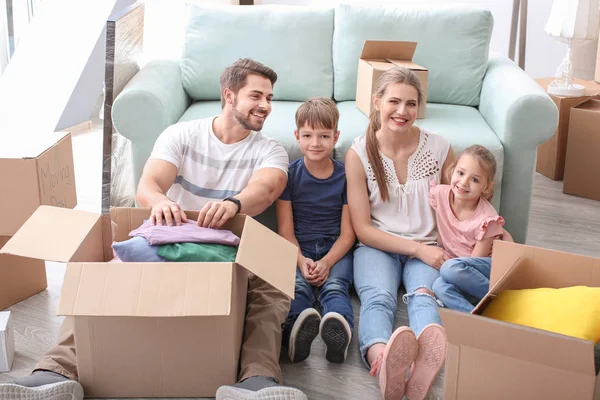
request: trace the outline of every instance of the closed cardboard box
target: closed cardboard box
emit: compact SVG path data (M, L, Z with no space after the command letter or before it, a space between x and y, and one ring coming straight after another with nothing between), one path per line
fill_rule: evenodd
M373 106L372 101L372 96L376 88L377 82L384 72L396 66L402 66L411 69L417 76L421 82L421 86L423 98L418 111L417 118L425 118L425 113L427 97L428 75L428 70L412 61L417 44L416 42L378 41L372 41L366 40L359 60L357 82L356 105L365 115L369 116Z
M560 400L566 399L595 400L600 399L600 381L594 369L594 342L479 316L496 296L504 290L547 288L558 288L578 286L600 287L600 259L495 240L492 263L489 292L471 314L444 309L439 310L449 343L445 369L444 400L480 400L529 399Z
M600 200L600 99L590 99L571 109L565 168L563 192L569 194L596 200Z
M57 314L73 317L79 381L88 397L214 397L218 386L236 383L245 317L248 273L254 273L291 298L294 294L297 247L249 217L238 214L223 227L240 237L236 261L232 263L162 262L158 263L108 263L112 258L111 218L117 225L115 240L122 241L150 215L150 209L114 208L108 216L83 211L41 206L4 247L0 252L18 256L68 262ZM196 219L199 213L190 211L187 218Z
M569 129L570 112L571 108L578 105L592 97L600 94L600 84L595 83L574 78L573 82L579 84L586 86L585 96L579 97L567 97L557 96L548 94L555 103L559 112L559 120L557 129L555 133L550 139L539 146L537 152L536 171L549 178L555 180L562 180L564 176L565 161ZM554 78L535 79L546 90L548 85Z

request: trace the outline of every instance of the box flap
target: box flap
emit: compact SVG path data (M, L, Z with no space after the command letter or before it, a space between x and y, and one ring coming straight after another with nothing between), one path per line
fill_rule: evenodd
M408 68L414 71L427 71L427 68L408 60L401 60L389 59L388 61L394 65Z
M386 41L380 41L366 40L361 54L361 59L368 60L385 60L389 59L400 60L412 60L417 44L416 42Z
M86 239L90 234L95 233L102 239L102 228L99 214L82 211L49 206L40 206L7 243L0 251L0 254L8 254L50 261L67 262L72 260ZM97 243L90 243L90 251L94 251ZM96 260L96 256L90 256L89 261ZM98 245L99 251L103 251L102 245ZM85 253L79 256L85 258Z
M0 136L0 158L35 158L39 156L57 143L71 133L65 132L48 132L50 133L19 135L4 135Z
M269 283L291 298L294 298L295 279L298 250L296 246L250 217L246 216L239 246L236 262L248 270Z
M525 360L585 375L595 376L594 356L594 345L591 341L587 341L545 331L495 320L476 315L444 309L440 309L440 315L450 344L461 346L466 346L518 359Z
M504 290L512 289L516 286L515 281L519 279L519 272L524 266L526 262L523 258L519 258L514 263L494 285L490 287L488 292L481 300L471 312L473 314L480 314L494 298L496 298L498 294Z
M202 263L167 262L163 263L69 263L66 270L57 315L74 316L124 316L157 317L213 316L224 316L230 314L233 271L234 265L230 263Z
M515 271L519 278L512 279L511 289L550 288L558 288L582 285L594 287L600 287L600 259L592 257L518 244L499 241L494 241L490 282L492 288L514 264L520 257L522 260L519 266Z
M600 100L596 99L590 99L586 101L585 101L574 107L571 111L572 113L573 111L574 110L578 110L590 112L600 112Z

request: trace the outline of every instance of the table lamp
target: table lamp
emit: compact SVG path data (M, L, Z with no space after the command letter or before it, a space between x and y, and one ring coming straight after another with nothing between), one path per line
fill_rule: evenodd
M585 90L584 86L573 83L572 52L572 44L574 40L593 40L598 36L599 16L599 0L554 0L551 8L550 15L545 28L545 32L550 35L567 44L567 54L559 66L556 73L556 79L551 82L548 86L548 93L561 96L568 96L572 97L584 95Z

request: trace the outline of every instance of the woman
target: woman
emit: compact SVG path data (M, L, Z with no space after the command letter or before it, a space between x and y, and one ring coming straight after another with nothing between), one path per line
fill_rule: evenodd
M383 399L401 399L405 393L410 400L425 398L445 360L446 338L437 310L439 303L432 290L433 283L440 276L439 269L448 256L436 243L437 234L434 213L428 202L429 182L446 183L446 171L453 159L453 153L448 140L414 126L422 95L420 82L413 72L405 68L396 67L384 73L379 80L373 99L374 104L366 134L355 139L346 157L348 201L353 226L361 245L354 253L354 272L355 286L361 302L359 332L360 351L372 374L378 376ZM407 293L402 299L407 304L410 327L401 327L392 333L397 304L397 292L403 282ZM411 375L405 384L405 375L410 367Z

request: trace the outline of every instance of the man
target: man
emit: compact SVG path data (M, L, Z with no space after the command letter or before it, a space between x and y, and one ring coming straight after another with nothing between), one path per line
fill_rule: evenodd
M282 146L260 133L265 120L270 113L273 87L278 77L273 70L251 59L240 59L225 70L220 79L222 111L219 116L176 124L166 129L157 140L152 154L146 164L138 187L137 200L141 207L151 208L151 222L158 224L177 224L188 221L184 209L199 209L198 226L218 228L239 212L253 216L262 212L280 196L287 182L288 156ZM219 387L216 400L260 399L305 400L306 396L298 389L279 385L282 380L278 361L281 342L281 324L285 321L289 308L289 299L270 285L255 276L250 276L249 282L246 319L240 363L240 382L234 385ZM0 385L0 398L20 400L82 400L84 391L78 382L72 320L67 317L59 333L58 344L47 353L31 375L12 384Z

